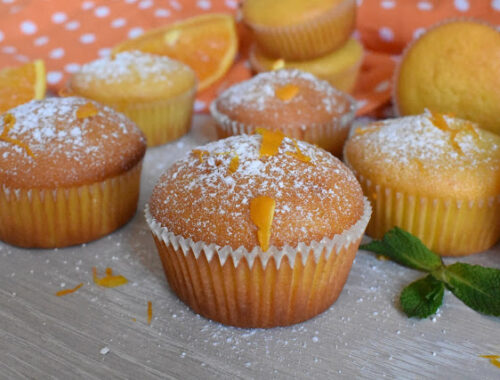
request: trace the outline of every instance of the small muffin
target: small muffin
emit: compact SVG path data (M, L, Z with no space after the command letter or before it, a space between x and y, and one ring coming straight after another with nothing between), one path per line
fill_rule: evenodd
M328 82L321 80L308 73L292 69L262 73L247 81L234 85L221 94L211 105L210 110L217 123L217 132L220 138L242 133L251 134L259 127L283 132L285 135L316 144L336 155L340 155L351 124L355 114L355 101L348 95L332 87Z
M458 117L476 122L482 127L500 135L500 31L480 21L456 20L438 25L432 28L411 44L405 51L396 72L393 98L397 114L402 116L420 114L427 108L437 112L454 114Z
M49 98L24 104L12 109L0 116L0 240L18 246L48 248L69 246L90 241L105 235L125 224L135 214L138 198L141 168L146 145L143 135L136 125L123 115L109 108L83 98L68 97L64 98Z
M363 47L356 39L351 38L348 42L338 49L333 52L318 58L306 61L286 61L282 59L275 59L267 56L257 45L253 45L250 51L250 62L254 70L258 72L262 72L285 68L294 68L302 71L309 72L321 79L328 81L331 85L340 90L349 93L354 89L363 57Z
M243 327L269 327L292 324L311 318L328 308L337 298L346 280L371 212L370 205L363 196L361 188L353 174L337 158L310 144L284 137L281 133L261 129L258 134L235 136L194 149L187 157L176 162L160 179L146 208L146 218L151 228L170 286L179 297L196 312L208 318L227 324Z
M375 238L381 238L392 226L398 226L417 236L432 250L442 255L465 255L485 250L492 246L500 237L500 137L480 129L473 123L437 113L427 113L417 116L412 116L380 122L355 130L346 143L344 150L344 160L352 168L360 182L366 195L374 205L374 214L366 233Z
M148 146L156 146L176 139L187 133L190 127L194 98L196 91L196 80L194 72L185 64L166 57L131 51L105 57L82 66L81 70L73 75L69 84L69 92L81 96L92 99L109 106L125 114L140 127L147 139Z
M306 1L300 0L245 0L242 7L243 18L246 24L252 29L257 43L268 56L290 60L304 60L313 59L327 54L342 46L347 41L354 30L356 14L356 5L355 0L310 0Z

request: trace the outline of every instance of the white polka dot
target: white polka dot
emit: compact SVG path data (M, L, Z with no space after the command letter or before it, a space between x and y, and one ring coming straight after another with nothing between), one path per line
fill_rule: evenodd
M125 0L125 3L127 3L131 4L136 2L138 0Z
M384 0L383 2L382 0L380 4L382 8L387 9L391 9L395 7L396 6L396 2L393 0Z
M382 92L386 91L389 87L390 86L390 82L388 80L380 82L375 88L375 91L378 92Z
M13 0L2 0L3 3L8 4L12 3L15 1Z
M118 28L122 27L126 25L126 20L123 18L117 18L111 22L111 26L114 28Z
M15 57L17 61L22 62L28 62L29 60L29 58L27 56L19 54L20 55L16 55L16 57Z
M60 24L66 21L67 20L67 16L66 13L62 12L57 12L52 15L52 22L56 24Z
M500 11L500 0L492 0L491 2L491 6L494 10L499 11Z
M140 9L146 9L150 8L153 4L153 1L149 0L143 0L139 2L138 7Z
M70 30L75 30L79 28L80 26L80 22L76 20L74 20L69 22L65 25L65 29Z
M228 8L232 9L236 9L238 5L238 2L235 0L226 0L225 3Z
M419 3L418 1L417 7L419 10L428 11L433 9L433 4L427 1L420 1Z
M413 36L413 38L416 39L420 37L421 35L425 33L425 28L418 28L414 31Z
M207 10L211 9L212 5L210 1L211 0L198 0L197 3L197 5L200 9Z
M128 33L128 37L130 38L134 38L140 36L142 33L143 35L143 29L139 27L135 27L131 29L130 30Z
M362 1L364 0L356 0L356 3L359 8L362 4L364 2Z
M454 0L454 3L455 7L458 11L465 12L469 10L470 5L468 0Z
M394 37L394 33L393 33L392 29L391 29L387 27L383 27L379 29L379 35L381 39L387 42L393 41Z
M50 51L49 56L52 59L59 59L63 57L65 53L65 50L62 48L57 48Z
M87 34L83 34L80 38L80 42L84 43L85 44L89 44L94 42L95 40L95 35L91 33L85 33Z
M100 50L99 48L98 55L101 57L106 57L110 55L111 53L111 49L109 48L101 48Z
M6 46L2 48L2 52L8 54L13 54L17 52L17 48L13 46Z
M361 99L359 100L357 100L357 105L358 109L361 109L368 103L367 100Z
M194 107L194 111L197 112L204 110L206 106L206 103L202 101L198 100L195 100Z
M176 10L181 10L182 8L181 4L176 0L170 0L170 3L171 7L175 9Z
M59 82L62 79L63 75L61 72L57 71L51 71L47 73L46 78L48 83L51 84L55 84Z
M1 30L0 32L0 41L1 43L4 39L4 34Z
M69 73L74 73L80 70L81 65L77 63L70 63L66 65L65 66L65 71Z
M93 8L95 4L94 3L93 1L84 1L82 4L81 8L84 10L88 10Z
M20 28L23 34L31 35L37 32L37 25L33 22L29 20L25 21L20 24Z
M171 14L170 10L166 9L165 9L159 8L161 9L156 9L154 14L156 18L157 17L169 17Z
M101 18L106 17L109 15L110 11L108 7L106 6L98 6L94 11L95 16Z

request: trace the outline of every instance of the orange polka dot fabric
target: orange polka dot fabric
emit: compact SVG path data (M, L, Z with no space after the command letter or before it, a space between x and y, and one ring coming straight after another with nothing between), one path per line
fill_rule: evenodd
M0 68L17 65L38 58L44 59L47 69L47 82L50 90L56 93L66 82L69 76L76 71L85 63L110 53L110 49L121 41L141 35L144 31L199 14L215 12L237 13L239 0L88 0L54 1L24 0L0 0ZM500 0L357 0L358 12L357 35L367 50L360 76L354 95L360 106L358 115L375 114L390 101L393 74L399 54L409 42L432 25L450 18L473 18L483 20L496 26L500 25ZM198 95L195 105L195 111L206 111L210 102L218 93L232 84L248 78L252 75L246 54L242 53L229 72L220 81Z

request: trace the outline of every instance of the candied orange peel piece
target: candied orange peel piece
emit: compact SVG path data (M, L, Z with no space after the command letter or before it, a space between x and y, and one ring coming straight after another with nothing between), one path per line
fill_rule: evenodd
M499 368L500 368L500 355L480 355L480 357L484 358L489 359L490 363L495 366Z
M272 63L272 67L271 67L273 71L277 70L282 69L285 67L285 61L282 59L278 59Z
M90 102L86 103L87 104L82 105L77 109L76 114L77 119L82 119L90 117L97 115L98 111L98 110L94 104Z
M285 136L281 131L271 131L264 128L257 128L255 132L262 136L262 141L260 151L260 157L265 156L272 156L277 154L280 146Z
M100 286L105 287L111 288L121 286L129 282L124 276L120 275L113 275L112 269L108 267L105 272L107 274L103 277L98 277L97 268L93 266L92 270L93 274L93 279L94 283Z
M35 158L35 156L31 150L28 145L17 139L12 138L8 136L9 131L15 126L16 120L14 116L7 112L4 116L4 127L2 132L0 135L0 141L2 141L16 145L20 147L25 150L30 157Z
M430 120L434 126L441 130L450 134L450 139L449 141L454 150L459 154L463 154L463 152L456 140L456 135L461 132L461 129L454 129L450 127L445 118L445 116L451 116L449 115L433 112L431 110L431 115Z
M75 292L79 289L85 284L81 283L79 284L73 288L69 289L64 289L59 291L54 295L59 296L64 296L68 294L74 293Z
M286 154L292 156L301 161L313 165L311 162L311 157L304 155L301 151L296 140L294 139L293 138L294 147L295 145L296 152L286 152Z
M239 157L236 153L231 159L229 166L229 171L232 173L236 172L239 166Z
M252 222L258 227L257 235L260 247L264 252L268 250L271 233L271 227L274 215L275 207L275 201L273 198L266 196L258 196L260 197L253 198L250 203L250 215Z
M208 157L209 153L209 152L205 150L201 150L195 149L191 151L194 155L198 157L200 163L203 163L204 161L203 156L207 155Z
M279 99L284 101L288 101L293 99L299 92L299 87L293 84L286 84L286 85L279 87L275 89L275 96Z

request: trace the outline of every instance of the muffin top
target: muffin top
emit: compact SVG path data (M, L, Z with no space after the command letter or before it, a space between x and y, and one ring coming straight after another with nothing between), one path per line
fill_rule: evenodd
M9 188L52 188L58 186L66 187L88 184L121 174L136 165L144 157L146 146L144 138L137 126L123 115L109 108L83 98L73 97L49 98L24 104L12 109L0 116L0 183Z
M107 103L123 101L129 102L162 100L182 94L188 91L194 91L196 80L194 72L186 65L180 62L164 56L155 55L134 51L127 51L99 59L82 66L79 72L75 73L70 80L70 89L83 96Z
M374 123L364 128L358 128L348 140L344 148L344 159L354 171L377 184L389 187L395 190L432 197L451 197L461 199L475 199L500 195L500 137L480 129L471 122L441 114L427 112L417 116L411 116Z
M255 25L267 26L271 27L276 26L286 26L295 25L315 18L322 15L332 9L345 0L310 0L306 1L300 0L245 0L242 8L245 21Z
M222 93L215 101L215 111L230 119L247 125L272 129L281 129L284 124L289 128L299 128L312 125L328 123L339 116L353 111L353 104L350 97L331 86L327 81L321 80L309 73L293 69L283 69L259 74L251 79L233 86Z
M363 215L363 197L361 188L351 171L336 158L325 151L310 144L285 137L280 133L260 129L258 134L235 136L196 148L184 158L176 162L162 176L153 191L150 203L150 211L153 218L170 231L187 239L231 247L236 249L243 245L248 251L259 245L265 251L268 246L282 247L286 245L294 247L300 242L308 244L326 237L331 238L354 225Z

